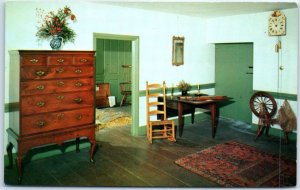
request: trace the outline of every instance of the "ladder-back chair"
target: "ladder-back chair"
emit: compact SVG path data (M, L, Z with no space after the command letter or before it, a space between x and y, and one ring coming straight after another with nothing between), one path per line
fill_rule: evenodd
M147 131L147 136L148 140L152 145L152 140L155 139L163 139L165 138L173 142L177 141L176 140L175 135L175 126L174 121L170 120L167 119L166 114L166 88L165 81L163 81L163 84L149 84L147 80L146 83L146 103ZM161 97L163 101L158 101L159 97Z

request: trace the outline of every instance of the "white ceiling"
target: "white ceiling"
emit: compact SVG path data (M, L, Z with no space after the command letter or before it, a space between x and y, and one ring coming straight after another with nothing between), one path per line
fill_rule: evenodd
M171 13L180 14L190 16L194 16L206 18L244 14L249 14L261 12L266 12L276 10L280 10L293 8L297 8L297 3L290 1L283 1L271 2L273 1L265 2L251 2L247 1L241 2L212 2L201 2L193 1L187 2L181 1L170 2L164 1L160 2L156 1L149 2L126 1L128 2L120 1L109 1L93 0L89 0L93 2L108 4L111 5L131 8L135 8L147 10L157 11Z

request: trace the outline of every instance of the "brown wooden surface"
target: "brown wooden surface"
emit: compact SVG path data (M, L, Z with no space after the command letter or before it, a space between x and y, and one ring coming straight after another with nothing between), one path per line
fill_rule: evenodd
M28 115L38 113L44 113L48 112L64 110L69 109L75 109L87 107L92 107L94 103L94 91L79 91L75 93L74 92L62 93L45 94L36 96L24 96L22 99L21 103L22 115Z
M89 90L93 90L93 85L94 81L93 78L75 78L70 79L51 80L35 81L31 81L21 82L21 96L31 95L40 94L56 93L65 92L70 92L78 90L79 91Z
M109 106L109 101L108 96L110 96L110 83L97 83L96 86L100 89L96 90L96 106L99 107L109 107L110 105Z
M56 143L61 144L68 140L75 139L77 143L79 138L83 137L87 137L91 143L90 156L90 160L93 161L93 156L95 148L94 91L94 51L88 51L19 51L20 57L20 63L16 62L11 63L20 66L20 94L15 96L20 96L20 110L19 114L20 124L18 131L14 125L7 129L8 139L7 151L9 156L10 166L13 165L12 152L13 147L17 149L17 156L16 161L18 172L18 181L21 182L23 174L23 159L29 150L38 146ZM79 150L78 144L75 149Z
M182 137L177 137L177 142L173 143L163 139L157 140L150 145L145 136L131 137L130 126L109 128L105 128L96 133L97 139L97 150L95 153L95 162L90 164L87 154L89 154L89 148L82 149L78 152L72 151L37 160L32 159L27 162L24 171L23 181L21 186L30 186L39 188L44 187L80 187L84 188L99 187L155 187L159 188L166 187L200 187L204 188L219 187L218 185L206 179L175 164L174 161L182 157L202 150L209 147L232 140L253 146L262 151L275 154L280 152L281 156L296 159L297 157L297 142L291 141L287 145L278 138L262 136L258 141L254 141L255 135L255 131L250 130L248 125L242 122L235 122L231 120L220 119L218 130L221 135L217 135L213 140L211 137L211 122L209 116L207 119L201 120L196 119L194 124L186 123L185 130ZM9 186L13 186L17 185L17 176L15 164L12 169L4 168L4 183ZM48 150L62 150L71 146L75 142L68 142L61 147L54 145L44 148L32 149L31 154L34 158ZM82 138L81 143L86 142ZM252 175L259 175L255 173Z
M77 78L84 77L92 77L94 72L94 68L90 66L48 66L50 67L44 66L37 66L33 67L22 67L21 70L21 81L30 80L53 79L61 78L61 79L66 78L70 78L79 77ZM37 72L42 72L45 74L41 75L37 75Z

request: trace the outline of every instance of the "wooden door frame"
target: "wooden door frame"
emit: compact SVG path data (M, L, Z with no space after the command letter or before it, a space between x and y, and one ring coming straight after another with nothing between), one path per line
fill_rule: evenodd
M131 111L132 120L131 129L131 135L134 136L138 136L139 134L139 36L120 35L116 34L98 33L93 33L93 48L96 52L96 43L97 39L101 39L120 40L128 40L132 42L132 72L131 76L132 86L132 91L131 100L132 98Z

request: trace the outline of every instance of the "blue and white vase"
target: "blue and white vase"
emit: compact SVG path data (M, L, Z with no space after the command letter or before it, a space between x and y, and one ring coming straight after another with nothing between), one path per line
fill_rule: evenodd
M53 35L53 37L50 42L50 46L52 49L53 50L58 50L60 49L63 42L63 38L57 35Z

